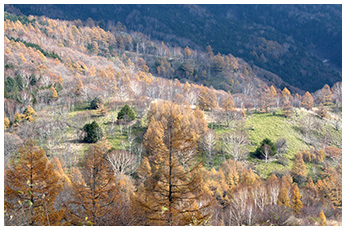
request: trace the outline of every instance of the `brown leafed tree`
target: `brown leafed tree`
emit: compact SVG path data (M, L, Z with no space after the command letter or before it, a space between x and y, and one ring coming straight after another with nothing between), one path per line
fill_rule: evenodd
M301 183L305 181L307 172L306 171L306 166L303 160L302 153L298 153L295 157L295 159L291 169L291 174L294 181L298 183Z
M229 91L227 95L222 102L222 108L226 111L224 112L228 113L234 110L235 108L235 107L234 103L233 98L230 92Z
M206 47L206 51L209 58L211 59L214 55L212 47L209 45Z
M275 100L277 96L277 92L274 86L273 85L269 87L267 87L265 88L265 92L263 96L264 96L264 107L267 113L269 111L267 110L275 105Z
M259 176L253 172L251 168L247 169L246 169L241 173L240 182L240 183L248 185L252 185L257 182L256 181L260 180Z
M196 126L195 130L199 130L196 132L201 135L207 132L208 128L208 125L204 115L203 111L197 108L196 108L193 113L193 117L195 118L195 126Z
M323 105L328 105L332 104L332 93L330 89L330 86L327 84L326 83L322 89L321 88L322 97L322 101Z
M217 102L215 93L213 91L209 90L205 87L202 87L200 91L200 93L198 99L198 106L201 110L208 111L217 108Z
M314 102L313 98L309 92L307 91L302 98L302 107L303 107L308 110L311 110L314 104Z
M146 213L147 224L156 225L178 225L203 224L207 221L209 214L208 208L210 204L209 200L209 195L202 191L203 185L199 171L201 164L196 162L196 135L190 125L190 120L183 116L182 107L168 103L159 105L163 107L160 113L152 116L148 129L144 137L144 143L149 153L148 162L145 160L140 168L140 177L143 181L143 185L138 190L136 199L140 208ZM157 122L154 117L157 117Z
M76 86L74 89L75 94L78 96L82 95L83 94L84 86L80 78L79 80L78 78Z
M10 121L6 116L4 119L4 130L5 130L10 127Z
M302 207L303 209L303 204L301 200L301 197L299 189L297 185L295 184L294 184L292 189L292 193L291 198L292 206L294 213L299 214L300 214Z
M342 171L341 165L342 164L338 165L337 170L334 169L327 164L327 166L324 170L324 176L323 174L324 179L320 180L317 181L316 185L321 194L323 198L325 198L329 201L330 201L337 207L341 207L342 205L342 178L341 169Z
M192 53L190 48L187 46L184 50L184 56L185 58L189 58L190 57Z
M226 65L224 58L219 52L218 54L213 57L212 68L213 71L218 72L222 72L224 69Z
M286 117L288 117L292 116L293 111L292 108L292 97L290 92L286 87L282 90L281 95L281 107L283 111L283 115Z
M5 175L5 215L6 225L42 225L46 226L53 225L59 225L63 224L61 221L64 214L64 210L57 210L54 203L57 196L62 189L62 185L59 174L54 170L53 166L49 161L45 154L44 150L36 148L34 141L28 140L23 147L19 148L19 157L6 168Z
M54 101L57 100L58 96L56 89L52 86L50 88L52 94L52 98Z
M203 167L200 171L202 177L204 182L212 196L222 205L226 204L229 200L229 196L228 196L227 192L229 189L229 187L225 180L226 179L224 174L222 170L217 171L213 168L209 171L204 168Z
M105 152L103 152L101 148L96 145L92 145L89 149L82 167L79 174L77 169L73 174L72 182L73 196L72 200L69 202L68 207L70 221L72 225L81 225L86 217L90 224L99 226L104 225L112 225L112 219L119 213L113 212L113 207L117 200L117 188L118 184L115 182L112 169L107 161Z
M277 204L283 206L287 206L285 207L290 208L290 199L289 197L287 188L285 186L281 185L279 194Z
M98 109L96 111L96 115L99 116L103 116L107 115L107 114L109 111L108 107L106 106L102 103L101 102L98 106Z
M324 210L321 210L319 216L321 226L326 226L326 217L323 211Z
M328 116L328 112L324 105L321 103L320 103L318 107L318 110L316 111L317 115L321 118L327 118Z

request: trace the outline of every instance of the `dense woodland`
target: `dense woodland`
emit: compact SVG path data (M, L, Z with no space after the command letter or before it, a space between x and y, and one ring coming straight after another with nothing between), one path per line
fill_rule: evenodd
M5 10L26 15L43 15L54 19L69 20L81 20L87 25L98 26L106 30L114 30L118 22L122 23L122 30L132 32L140 32L154 39L162 40L170 46L190 47L196 50L202 50L209 45L213 48L215 54L220 53L226 55L230 53L234 56L242 58L252 66L256 65L278 75L286 83L304 90L315 91L321 88L326 84L332 85L341 80L342 40L342 9L341 4L288 4L258 5L254 4L188 5L167 5L163 4L153 5L124 5L104 5L100 4L90 5L55 5L18 4L14 5L5 5ZM223 89L216 84L214 88ZM280 86L281 90L289 85Z
M211 225L341 225L342 207L342 84L327 85L314 92L308 92L283 82L280 77L230 54L215 54L212 47L208 46L202 51L187 47L170 46L161 41L155 41L140 32L126 32L120 22L110 30L104 30L93 22L55 20L44 16L20 16L5 12L4 33L4 87L4 105L5 213L5 225Z

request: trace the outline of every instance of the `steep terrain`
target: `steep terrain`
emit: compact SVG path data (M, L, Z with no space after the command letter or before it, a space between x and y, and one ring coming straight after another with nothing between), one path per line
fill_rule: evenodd
M207 52L186 47L173 46L151 39L142 33L126 30L119 24L111 30L105 30L88 22L54 19L44 16L17 15L5 12L4 43L5 185L5 225L257 225L340 225L342 204L341 174L342 144L342 85L339 81L330 87L326 83L323 88L311 93L289 85L276 75L230 54L226 55L216 54L208 47Z
M73 20L81 19L87 25L98 25L107 30L112 30L120 22L130 31L138 31L156 39L163 40L169 45L189 46L203 51L207 45L211 45L215 53L231 54L244 60L276 74L288 84L303 90L314 91L326 84L332 85L341 79L341 5L335 5L106 5L72 5L15 5L4 7L13 12L38 15L44 15L54 18Z

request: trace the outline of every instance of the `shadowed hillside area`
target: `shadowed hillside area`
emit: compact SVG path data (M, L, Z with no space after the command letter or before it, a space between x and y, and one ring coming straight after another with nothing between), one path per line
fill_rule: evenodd
M171 45L188 46L196 49L203 50L209 45L213 48L214 53L231 54L244 60L276 74L289 84L303 90L315 91L327 83L331 85L341 80L342 47L341 22L341 5L72 5L15 5L4 8L27 15L45 15L49 17L67 20L81 20L88 25L97 25L106 30L111 30L120 22L125 30L141 32L155 39L162 40Z
M342 226L342 89L340 60L341 6L335 5L117 5L6 5L4 15L4 220L5 226L311 226Z

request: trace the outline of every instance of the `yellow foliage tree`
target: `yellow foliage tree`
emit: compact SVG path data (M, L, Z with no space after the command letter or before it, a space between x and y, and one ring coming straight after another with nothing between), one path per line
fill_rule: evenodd
M5 130L10 127L10 121L6 116L4 119L4 128Z
M19 114L17 111L14 116L14 123L18 123L19 122L23 119L24 119L25 116L23 114Z
M332 93L328 84L325 84L323 88L321 89L322 95L322 101L323 105L328 105L332 104Z
M294 184L292 189L292 193L291 198L293 211L297 214L300 214L300 212L303 206L303 204L301 200L301 197L299 189L297 185L295 184Z
M57 196L61 190L62 186L59 174L54 170L53 166L49 161L45 154L44 150L36 148L34 141L28 140L23 147L19 148L19 156L18 161L13 162L5 171L5 212L9 217L9 225L39 225L62 225L61 221L64 214L64 210L56 210L54 203Z
M302 153L299 152L295 157L295 159L291 169L291 174L294 181L298 183L301 183L305 181L307 172L306 170L306 166L303 160Z
M234 110L235 106L234 103L233 98L230 92L228 92L227 96L225 98L222 102L222 108L225 109L226 113L230 113L229 112Z
M144 181L137 193L137 201L140 208L144 210L148 224L159 225L183 225L204 223L208 219L209 213L208 208L210 204L209 199L211 196L203 191L203 185L201 177L198 171L202 164L196 162L196 133L191 127L190 122L194 122L187 118L182 110L184 108L170 103L160 104L158 112L152 115L146 134L144 136L144 144L149 153L148 159L140 170L140 177ZM198 207L197 203L201 204Z
M77 83L77 84L74 90L75 94L78 96L82 95L84 86L80 78L79 80L78 78Z
M326 226L326 218L324 213L323 210L321 210L319 216L321 226Z
M206 87L202 87L200 91L200 93L198 99L198 106L201 110L205 110L206 111L211 110L217 108L217 104L216 97L215 93L212 91L207 89Z
M22 53L20 53L20 57L23 62L26 63L26 59Z
M314 104L314 102L313 98L309 92L307 91L302 98L302 103L301 101L302 107L304 107L306 109L311 110Z
M72 225L80 225L87 216L90 225L109 225L112 223L112 219L119 213L113 213L118 194L117 195L118 184L114 181L113 173L105 157L105 152L95 144L90 147L80 173L78 169L74 169L73 176L71 180L72 182L73 197L69 203L68 215Z
M57 100L58 96L56 89L52 86L50 88L52 95L53 100Z
M280 189L279 195L278 198L278 205L287 206L285 207L290 208L290 201L287 188L286 187L282 185Z
M292 116L293 110L292 112L292 107L291 103L292 101L292 97L290 92L286 87L282 90L281 95L281 105L283 112L283 113L285 117L289 117Z
M192 53L190 48L187 46L184 50L184 54L185 58L189 58L190 57Z

